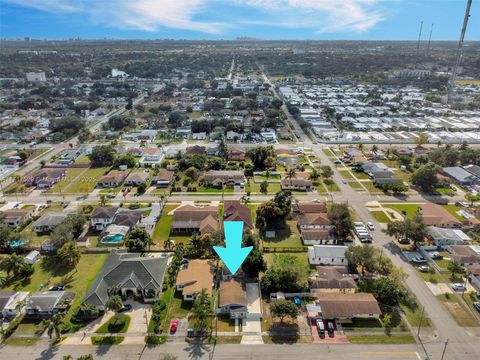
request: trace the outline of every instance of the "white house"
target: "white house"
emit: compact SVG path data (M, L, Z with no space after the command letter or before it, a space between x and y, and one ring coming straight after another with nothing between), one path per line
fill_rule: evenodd
M347 248L346 246L330 245L316 245L308 247L308 256L310 265L347 265L347 260L345 254Z
M25 263L29 264L33 264L40 259L40 252L36 250L32 250L26 255L24 259Z
M3 292L8 295L6 296L10 295L2 311L3 318L15 318L19 312L23 310L24 306L23 303L25 303L28 298L29 292L16 292L12 294L7 294L7 292Z

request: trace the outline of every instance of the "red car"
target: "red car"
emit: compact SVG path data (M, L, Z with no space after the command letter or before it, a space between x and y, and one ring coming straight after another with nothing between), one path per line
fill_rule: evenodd
M173 320L171 323L170 327L170 331L171 333L175 333L177 331L177 327L179 322L178 320Z

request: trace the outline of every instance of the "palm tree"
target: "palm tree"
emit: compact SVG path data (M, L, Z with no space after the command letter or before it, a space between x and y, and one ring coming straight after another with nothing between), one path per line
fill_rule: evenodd
M24 264L24 258L16 254L12 254L6 258L1 262L1 267L7 274L9 277L12 273L15 277L20 272Z
M203 333L210 329L211 325L211 320L213 316L213 311L211 307L210 297L206 291L206 289L202 289L202 290L197 296L194 302L191 314L188 319L193 323L193 330Z
M377 145L373 145L371 150L373 150L371 151L375 154L377 154L378 150L379 150Z
M289 168L286 175L286 178L291 180L291 179L296 177L296 172L294 168Z
M7 276L2 272L1 274L0 272L0 288L4 286L6 284L7 280Z
M107 195L105 194L101 194L100 197L100 203L102 207L105 207L107 202Z
M244 196L241 197L241 202L242 202L246 205L244 206L248 206L249 201L250 203L250 199L249 197L244 195Z
M44 320L44 325L47 330L47 333L50 339L52 338L52 335L55 335L55 338L60 338L61 334L61 326L63 322L63 314L61 313L55 313L52 317L52 318Z
M364 147L365 146L361 143L358 144L358 148L361 152L362 151Z
M106 303L105 304L105 308L109 310L114 311L115 314L112 325L115 325L118 319L117 314L118 316L118 311L122 309L124 306L122 299L119 295L110 295Z
M57 256L61 263L66 265L75 267L75 271L78 263L81 257L82 252L80 246L73 241L69 241L62 246L57 252Z
M317 182L319 180L320 176L320 175L319 171L315 168L313 168L309 175L309 180L311 180L313 182Z
M163 245L165 250L171 250L174 245L174 241L172 239L168 238L164 241Z

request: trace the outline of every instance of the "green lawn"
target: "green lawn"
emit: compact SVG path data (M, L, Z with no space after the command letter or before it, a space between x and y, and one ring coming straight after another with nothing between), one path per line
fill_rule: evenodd
M327 190L324 184L323 183L319 183L317 187L317 192L320 194L327 194Z
M100 346L105 345L117 345L123 342L124 338L125 337L119 336L93 336L91 337L92 345L95 345Z
M356 190L364 190L361 184L358 182L354 180L353 181L349 181L348 183L350 186L351 187Z
M55 284L60 283L62 278L66 276L73 276L72 282L67 286L66 290L75 293L75 297L65 319L66 325L72 325L70 322L71 317L76 311L83 299L84 295L88 289L107 258L108 254L103 253L101 254L82 254L81 258L75 270L66 268L55 263L53 257L44 256L43 259L34 264L34 274L28 279L21 281L19 280L9 284L6 288L8 290L25 291L32 292L39 291L42 283L45 289Z
M348 335L347 337L351 344L414 344L415 340L412 335L408 334L403 335L382 335Z
M106 333L123 333L127 332L131 320L130 315L122 314L115 315L97 329L96 332L101 334Z
M416 204L383 204L383 207L393 209L397 211L398 211L402 216L404 211L405 213L408 218L412 218L416 215L420 208L420 205Z
M277 253L264 253L264 257L266 262L267 262L268 267L272 266L274 259L275 256L280 254L283 255L288 255L296 257L298 262L303 264L308 267L309 267L308 257L308 253L306 252L302 252L286 253L282 253L275 254Z
M460 304L455 294L443 294L436 297L443 302L447 309L455 320L458 325L468 327L476 327L480 326L480 323L466 310L462 304Z
M337 184L332 180L332 184L325 184L325 182L323 183L324 185L328 190L328 191L333 192L339 192L340 190Z
M353 173L356 178L361 180L365 180L370 178L369 177L366 173L357 171L354 171Z
M408 321L412 327L418 327L421 321L422 327L430 327L431 325L430 319L426 315L424 312L422 316L422 308L418 304L408 305L404 303L400 303L400 306Z
M49 239L49 235L37 235L35 231L33 231L33 222L32 222L22 230L20 234L24 236L25 238L30 240L31 241L27 245L34 246L41 246L42 243L47 239Z
M386 215L384 211L373 211L371 212L375 219L381 223L386 223L390 222L390 220L387 215Z
M443 205L444 208L458 220L463 222L465 219L456 212L462 209L458 206L449 204L450 205Z
M21 337L22 338L14 337L8 337L3 343L3 344L11 346L30 346L34 345L38 342L39 338Z
M164 241L168 239L170 235L170 230L173 220L173 215L168 215L169 212L177 208L179 205L165 205L160 218L155 227L152 237L153 241L157 243L159 247L163 247Z
M352 174L347 170L342 170L340 171L339 171L343 178L347 179L348 180L354 180L354 178Z
M255 181L251 180L246 184L245 188L245 192L260 193L260 184L255 183L253 182ZM267 191L268 189L268 194L274 194L280 191L282 186L278 183L269 183L268 186Z
M436 187L435 192L441 195L448 196L454 196L456 194L455 191L450 188L437 188Z
M89 193L93 191L99 178L107 172L110 169L106 167L100 168L72 168L68 169L66 177L61 181L48 190L49 193L57 193L74 194Z
M204 192L220 194L225 193L225 194L234 192L234 189L232 188L226 188L223 190L220 188L214 187L209 187L201 186L197 187L197 192Z
M262 242L264 247L277 247L282 248L303 247L302 242L301 244L300 234L295 221L287 221L287 225L288 225L286 229L276 230L276 237L273 239L264 239Z
M328 148L324 148L326 149L322 149L322 150L326 156L331 157L335 157L334 153Z
M88 156L86 155L81 155L83 156L78 157L75 162L77 164L90 164L91 162Z

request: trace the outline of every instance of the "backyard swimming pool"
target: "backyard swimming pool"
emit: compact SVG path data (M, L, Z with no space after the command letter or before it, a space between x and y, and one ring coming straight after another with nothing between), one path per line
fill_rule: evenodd
M118 234L111 236L107 236L102 239L101 242L102 243L108 243L106 244L113 243L119 243L123 242L124 236L120 234Z
M24 240L13 240L9 242L9 246L15 248L15 247L19 247L24 245L28 243L28 241Z

